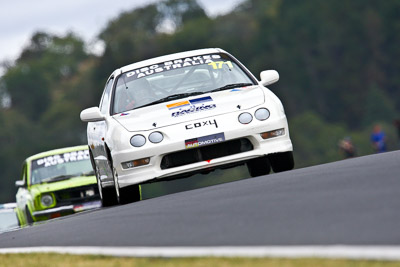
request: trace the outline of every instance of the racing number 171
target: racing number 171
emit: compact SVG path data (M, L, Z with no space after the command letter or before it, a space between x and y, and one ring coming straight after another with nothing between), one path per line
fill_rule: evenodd
M214 69L221 69L223 65L224 64L228 65L229 68L233 68L233 66L231 62L232 61L215 61L217 62L212 62L207 65L211 65L213 68Z

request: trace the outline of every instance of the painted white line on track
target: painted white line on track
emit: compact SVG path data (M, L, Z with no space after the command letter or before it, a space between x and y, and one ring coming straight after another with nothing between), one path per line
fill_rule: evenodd
M217 247L94 247L90 246L72 247L34 247L6 248L0 249L0 254L31 253L53 253L82 255L100 255L122 257L224 257L254 257L259 258L263 257L286 258L321 258L377 260L400 260L400 246L352 246L336 245L334 246L264 246L232 247L225 246Z

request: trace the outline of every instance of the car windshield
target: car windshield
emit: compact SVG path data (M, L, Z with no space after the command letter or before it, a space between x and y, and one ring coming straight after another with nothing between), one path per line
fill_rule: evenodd
M89 151L87 150L78 150L80 151L75 151L58 154L53 155L33 160L31 166L31 184L37 184L45 182L53 182L68 179L77 176L81 176L94 175L92 167L90 162Z
M113 100L112 113L115 114L138 108L172 100L219 90L224 90L253 85L254 82L239 65L234 62L228 55L222 53L218 54L203 55L168 61L138 69L124 73L118 77Z

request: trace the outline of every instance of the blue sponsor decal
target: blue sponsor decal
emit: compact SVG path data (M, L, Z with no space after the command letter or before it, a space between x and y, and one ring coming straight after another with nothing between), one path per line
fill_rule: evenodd
M208 97L203 97L195 99L189 100L189 101L192 105L196 104L205 103L203 102L213 101L211 97L212 96L206 96Z

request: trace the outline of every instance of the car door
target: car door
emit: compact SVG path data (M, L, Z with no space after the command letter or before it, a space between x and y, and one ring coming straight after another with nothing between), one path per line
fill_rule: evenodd
M102 183L113 182L112 178L107 161L107 154L104 140L107 130L107 119L102 121L94 122L88 122L88 142L92 152L95 163L98 169L99 175ZM109 116L109 109L111 98L111 94L114 78L115 77L110 77L106 84L100 103L99 108L101 113L105 116Z

